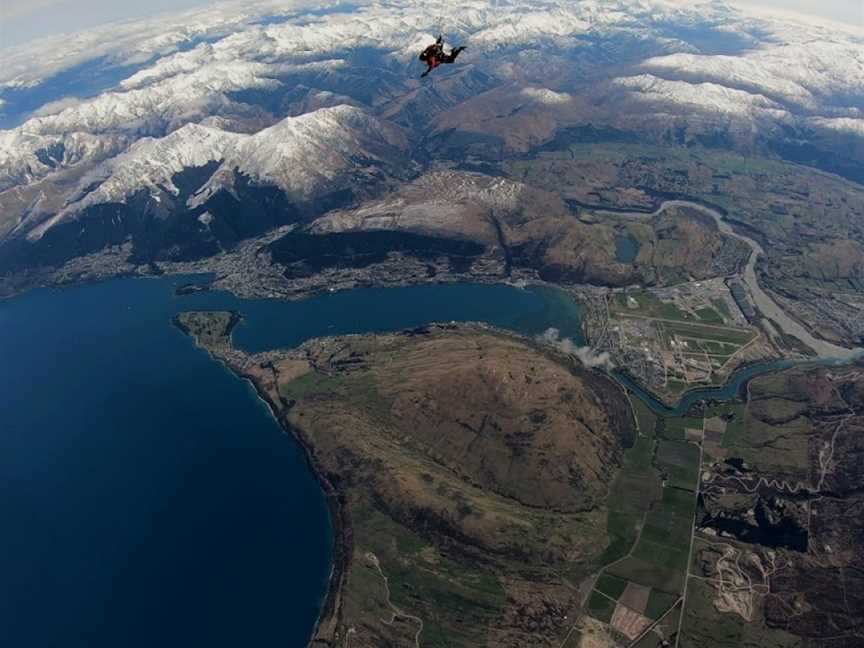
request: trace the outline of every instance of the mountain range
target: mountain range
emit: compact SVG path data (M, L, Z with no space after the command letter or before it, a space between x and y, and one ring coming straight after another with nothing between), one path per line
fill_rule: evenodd
M519 0L492 3L482 0L419 7L399 0L313 7L311 3L232 3L175 16L91 31L63 41L47 40L9 51L0 81L0 179L0 275L54 266L113 245L131 243L136 264L206 257L277 226L309 222L328 211L376 199L441 165L483 173L503 161L574 141L629 142L728 150L803 164L864 183L864 32L831 25L759 18L721 2L683 3L671 0L548 2L542 7ZM438 32L469 47L459 62L420 83L416 52Z

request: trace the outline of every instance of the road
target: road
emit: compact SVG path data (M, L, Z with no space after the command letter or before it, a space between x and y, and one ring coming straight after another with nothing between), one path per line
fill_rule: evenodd
M858 348L848 349L815 337L800 323L788 315L783 309L759 284L755 269L759 255L764 254L764 250L758 242L734 231L719 212L700 204L682 200L664 201L653 214L634 212L605 212L598 210L593 213L602 214L606 213L619 217L635 217L641 219L650 218L658 215L670 207L687 207L701 212L712 217L715 221L720 231L745 243L751 248L752 252L741 278L746 284L755 307L785 333L797 338L813 350L820 359L850 360L864 354L864 349Z

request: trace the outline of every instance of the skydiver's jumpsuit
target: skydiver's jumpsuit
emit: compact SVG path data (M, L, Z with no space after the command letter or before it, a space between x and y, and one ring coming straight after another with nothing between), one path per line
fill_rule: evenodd
M427 69L420 77L424 77L441 64L450 64L454 62L461 51L465 49L464 47L453 48L449 54L445 53L443 49L443 36L439 36L435 43L426 48L420 55L419 59L427 64Z

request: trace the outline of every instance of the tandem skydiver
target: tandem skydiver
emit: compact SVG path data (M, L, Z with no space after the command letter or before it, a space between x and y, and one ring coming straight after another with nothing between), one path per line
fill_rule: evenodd
M427 69L421 76L421 78L426 77L430 72L441 64L450 64L454 63L457 57L465 48L464 46L454 48L448 53L444 53L443 42L443 35L439 35L435 43L429 46L420 54L419 59L427 64Z

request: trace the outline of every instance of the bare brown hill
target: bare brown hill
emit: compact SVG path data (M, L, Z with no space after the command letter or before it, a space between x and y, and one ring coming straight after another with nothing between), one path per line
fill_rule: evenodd
M288 266L286 276L309 284L332 285L331 268L357 268L359 276L375 273L376 280L389 277L401 281L415 259L421 259L430 269L430 277L449 273L476 278L512 276L516 273L553 282L620 286L632 284L663 285L730 274L746 261L749 251L741 242L720 233L712 220L688 209L677 209L645 220L581 217L555 191L485 174L437 169L379 199L348 210L332 211L301 231L291 232L270 246L275 260ZM618 237L629 236L636 242L638 254L632 259L619 256ZM475 246L466 254L466 244ZM423 235L413 239L405 234Z
M572 586L606 545L605 498L621 457L621 447L634 433L629 404L614 384L560 356L511 335L477 326L435 326L395 334L339 337L311 341L296 349L248 356L212 339L209 319L220 314L187 313L178 323L243 376L251 378L285 425L301 439L323 483L334 496L338 537L336 569L329 602L312 645L341 646L349 633L351 646L413 646L418 637L422 646L558 646L579 608L578 591Z

